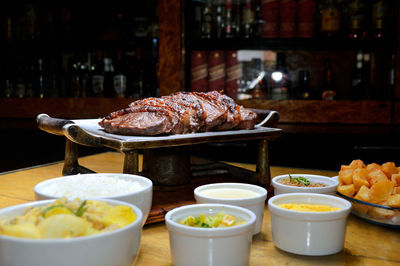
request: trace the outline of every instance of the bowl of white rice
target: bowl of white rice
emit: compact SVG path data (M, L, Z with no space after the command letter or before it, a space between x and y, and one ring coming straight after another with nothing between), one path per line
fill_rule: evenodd
M112 199L127 202L140 208L143 214L143 220L142 225L144 225L150 211L152 202L152 197L153 185L151 180L142 176L129 174L109 173L95 173L91 174L81 174L59 177L47 180L39 183L34 187L34 191L36 200L54 199L64 197L70 200L77 198L84 199Z

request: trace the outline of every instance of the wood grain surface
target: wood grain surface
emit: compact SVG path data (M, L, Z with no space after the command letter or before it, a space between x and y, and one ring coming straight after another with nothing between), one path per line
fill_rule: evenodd
M266 205L265 210L262 232L253 238L250 261L250 266L257 265L400 265L400 231L368 223L352 215L349 216L344 250L337 254L326 256L318 256L314 257L294 255L278 249L273 245L269 212ZM61 176L62 162L0 174L0 208L28 202L34 200L33 187L40 182L52 178ZM134 265L172 265L169 247L169 234L163 222L143 226L141 245L138 256ZM109 173L122 173L123 155L114 151L100 154L79 158L79 163L98 172ZM272 166L271 171L272 176L289 173L298 173L321 174L334 177L338 172L330 171L322 171L311 169L302 169L278 167ZM255 170L255 165L243 164L233 164L251 170Z

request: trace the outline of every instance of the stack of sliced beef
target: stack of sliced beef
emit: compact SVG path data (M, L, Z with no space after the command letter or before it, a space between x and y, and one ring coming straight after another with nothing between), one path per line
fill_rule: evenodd
M207 93L195 92L191 92L187 93L181 92L171 95L158 98L146 98L132 102L127 108L113 112L102 119L99 124L106 132L125 135L142 135L151 136L165 134L182 134L198 132L230 130L233 129L253 129L257 116L255 113L235 103L233 99L216 91L212 91Z

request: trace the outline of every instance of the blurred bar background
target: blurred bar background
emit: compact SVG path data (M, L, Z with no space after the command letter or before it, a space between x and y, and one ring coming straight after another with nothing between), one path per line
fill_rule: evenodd
M354 159L380 163L388 161L400 162L400 147L399 128L400 122L399 49L399 1L381 0L182 0L119 1L92 3L88 1L27 1L17 0L1 2L1 41L4 45L0 52L0 96L0 135L3 145L0 161L0 172L63 159L65 139L40 131L37 127L35 119L39 113L46 113L53 117L68 119L98 118L123 107L138 98L167 95L179 91L223 91L245 107L275 110L280 114L279 127L284 130L283 136L269 145L271 165L337 170ZM250 142L216 143L192 146L192 152L197 155L217 160L228 160L242 162L257 162L257 143ZM80 147L80 154L84 155L108 150Z

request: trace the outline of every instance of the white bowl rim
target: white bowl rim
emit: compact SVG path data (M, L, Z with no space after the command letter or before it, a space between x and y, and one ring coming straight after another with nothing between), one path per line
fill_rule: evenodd
M204 199L212 200L216 203L232 202L232 204L245 201L254 201L254 200L258 201L263 200L265 201L267 197L267 190L264 188L260 186L252 184L245 183L227 182L222 182L220 183L213 183L199 186L194 189L194 195ZM257 193L258 195L250 197L242 198L221 198L206 196L202 194L201 195L201 191L206 190L212 188L221 188L219 187L223 188L227 187L242 188L242 189L251 188L253 192Z
M57 177L45 180L39 183L34 186L34 192L41 196L48 198L55 199L60 197L42 192L41 189L50 184L55 183L59 181L68 179L74 177L80 176L84 178L87 176L102 176L100 175L115 177L120 177L130 179L134 179L138 182L140 180L143 184L142 189L133 192L118 194L111 196L102 196L90 197L86 198L85 196L80 199L89 199L87 198L96 199L109 199L120 198L137 194L141 193L148 190L152 190L153 182L148 178L143 176L130 174L120 173L89 173L85 174L80 174Z
M116 205L126 205L133 209L136 216L135 221L121 228L115 230L94 235L70 238L35 239L23 238L16 237L3 235L0 234L0 240L4 239L4 240L17 242L22 243L33 243L38 245L43 244L64 244L95 239L104 237L118 233L123 233L136 226L139 224L140 228L142 228L141 223L142 223L143 215L142 211L136 206L129 203L117 200L109 199L92 199L95 200L102 201ZM5 217L4 212L13 211L19 209L25 209L29 207L40 206L45 205L51 203L55 201L55 199L46 200L34 201L11 206L0 209L0 218Z
M338 180L335 178L321 175L305 174L286 174L282 175L276 176L272 179L272 186L282 190L288 191L292 191L297 190L306 192L307 191L323 191L327 190L329 191L333 189L336 190L336 188L339 184ZM277 180L290 177L288 175L296 177L302 176L307 178L312 180L310 181L316 181L325 183L328 186L322 187L300 187L287 185L277 182Z
M166 214L165 218L165 222L167 226L168 230L183 233L190 235L194 235L206 238L213 237L218 237L239 234L248 231L253 232L254 227L256 222L256 215L251 211L245 208L237 206L227 204L211 203L202 203L198 204L192 204L179 207L173 209ZM192 209L201 209L203 208L226 209L225 211L229 213L229 209L234 210L237 212L241 212L250 217L250 218L246 223L230 227L216 228L207 228L193 227L185 225L182 225L172 219L172 216L185 211Z
M268 208L271 214L275 214L288 216L300 218L303 218L307 220L311 220L315 219L322 220L327 219L325 220L331 219L334 217L338 218L343 216L347 216L350 212L353 205L348 201L340 197L331 195L314 193L286 193L282 194L276 195L270 198L268 202ZM282 208L273 203L273 202L282 198L295 198L297 202L302 198L312 198L329 199L337 201L342 203L345 207L338 210L326 212L301 212ZM331 206L337 206L332 203Z

